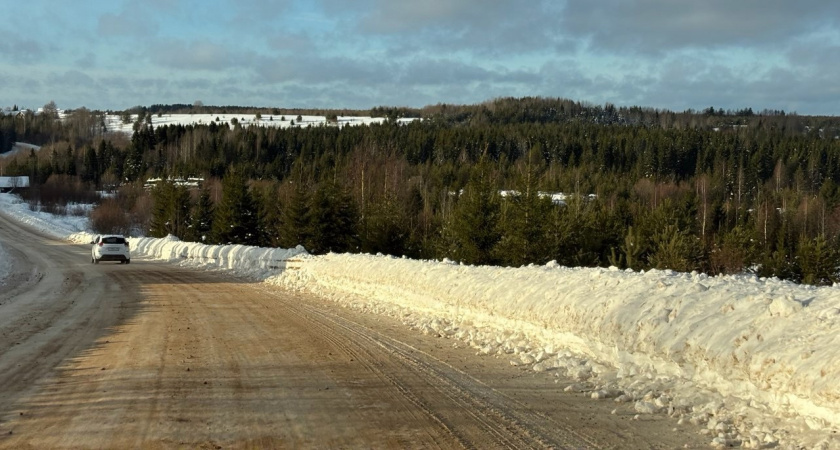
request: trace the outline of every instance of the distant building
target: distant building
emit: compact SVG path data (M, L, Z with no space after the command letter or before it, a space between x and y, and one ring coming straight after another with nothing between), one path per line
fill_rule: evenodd
M11 192L17 189L24 189L29 188L30 184L29 177L27 176L18 176L14 177L0 176L0 192Z

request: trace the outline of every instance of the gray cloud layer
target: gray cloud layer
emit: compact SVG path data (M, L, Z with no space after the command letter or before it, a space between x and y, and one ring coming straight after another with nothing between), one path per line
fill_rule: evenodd
M100 5L82 3L86 18L61 18L67 40L47 22L59 12L15 3L11 11L34 25L23 34L4 29L0 47L0 66L25 66L29 79L19 79L4 71L0 101L33 102L35 107L52 99L69 105L119 108L139 104L203 101L211 103L363 108L381 104L422 105L441 102L472 103L503 95L537 95L678 109L712 106L770 108L837 114L840 97L834 76L840 68L840 1L806 0L794 3L777 0L678 2L671 0L536 1L525 3L502 0L360 0L351 4L337 0L296 1L292 0L150 0L140 3L127 1L98 10Z

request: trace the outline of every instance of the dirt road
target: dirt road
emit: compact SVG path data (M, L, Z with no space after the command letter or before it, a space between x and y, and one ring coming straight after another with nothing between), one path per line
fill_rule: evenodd
M48 240L0 216L0 241L15 261L15 274L0 287L0 448L628 448L662 448L705 447L709 440L663 416L644 416L637 420L631 406L591 400L584 395L565 393L551 375L510 367L505 360L475 356L472 350L452 347L452 341L420 335L387 318L361 314L318 299L214 273L194 271L134 256L131 266L114 263L90 264L87 247Z

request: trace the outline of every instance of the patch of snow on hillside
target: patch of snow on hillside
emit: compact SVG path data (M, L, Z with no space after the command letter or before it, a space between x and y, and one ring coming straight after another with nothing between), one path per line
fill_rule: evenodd
M212 123L221 126L227 126L232 129L234 118L242 127L257 126L280 128L332 125L339 127L357 125L366 125L378 123L383 123L386 119L382 117L354 116L338 116L335 124L328 124L326 116L301 115L299 121L296 115L275 115L265 114L258 120L255 114L163 114L159 117L156 113L152 115L152 127L171 125L208 125ZM106 115L105 121L107 130L112 132L116 131L131 134L134 128L134 123L137 119L137 115L133 114L129 123L124 123L119 115ZM398 123L407 123L416 119L399 119Z
M15 142L12 147L10 151L0 154L0 156L10 156L15 155L19 153L29 152L30 150L39 151L41 147L36 145L20 142Z

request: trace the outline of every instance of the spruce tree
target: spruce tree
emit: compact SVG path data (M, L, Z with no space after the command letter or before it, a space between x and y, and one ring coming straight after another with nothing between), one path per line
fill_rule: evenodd
M205 188L201 190L197 201L193 207L190 217L187 235L187 239L193 242L207 242L212 228L213 218L213 205L210 193L208 189Z
M190 216L190 212L192 208L191 197L188 189L184 186L174 186L170 207L170 229L169 233L183 239L187 235Z
M150 223L149 236L159 238L165 237L168 233L168 228L170 216L169 212L173 194L173 187L171 183L162 181L152 189L151 194L153 202L152 213Z
M828 240L822 236L818 236L813 239L809 239L803 236L800 241L799 247L797 251L797 259L801 271L803 283L815 285L829 285L840 281L840 250L837 239Z
M72 148L68 146L65 152L67 163L67 168L65 172L68 175L74 176L77 175L77 167L75 157Z
M443 247L444 255L467 264L474 264L485 265L494 264L496 260L494 250L501 237L499 226L501 209L500 196L492 181L490 174L490 165L481 162L474 170L470 181L463 191L455 206L450 219L442 231Z
M254 191L253 194L255 203L257 207L258 219L258 245L275 247L278 246L280 225L281 208L279 203L276 199L277 195L276 186L270 185L261 190Z
M238 171L230 169L222 182L222 199L215 209L212 232L214 242L221 244L233 244L256 245L258 237L258 212L254 201L249 191L244 178Z
M311 202L309 227L311 234L308 241L307 250L314 254L322 254L330 252L345 252L357 249L358 241L357 225L358 219L358 214L350 196L337 185L331 182L324 182L316 189Z
M297 182L287 203L282 209L280 217L280 227L278 231L279 237L279 246L286 248L293 248L298 245L302 245L308 249L309 241L311 235L310 224L310 215L309 194L306 186L299 182Z
M84 157L83 171L82 180L98 186L100 178L100 172L99 163L96 151L92 147L88 147L85 152Z
M187 239L189 216L191 206L190 195L186 187L174 185L171 181L162 181L151 191L154 203L149 233L152 237L164 237L169 234L183 239Z
M550 198L540 196L539 189L539 179L542 169L538 148L530 152L518 181L516 193L504 199L501 226L504 233L497 248L499 262L513 266L520 266L532 263L543 264L549 260L549 247L544 245L553 206Z
M380 253L397 256L401 256L405 254L410 234L409 222L404 209L394 194L387 194L376 203L370 206L366 219L362 245L362 251L369 253Z

